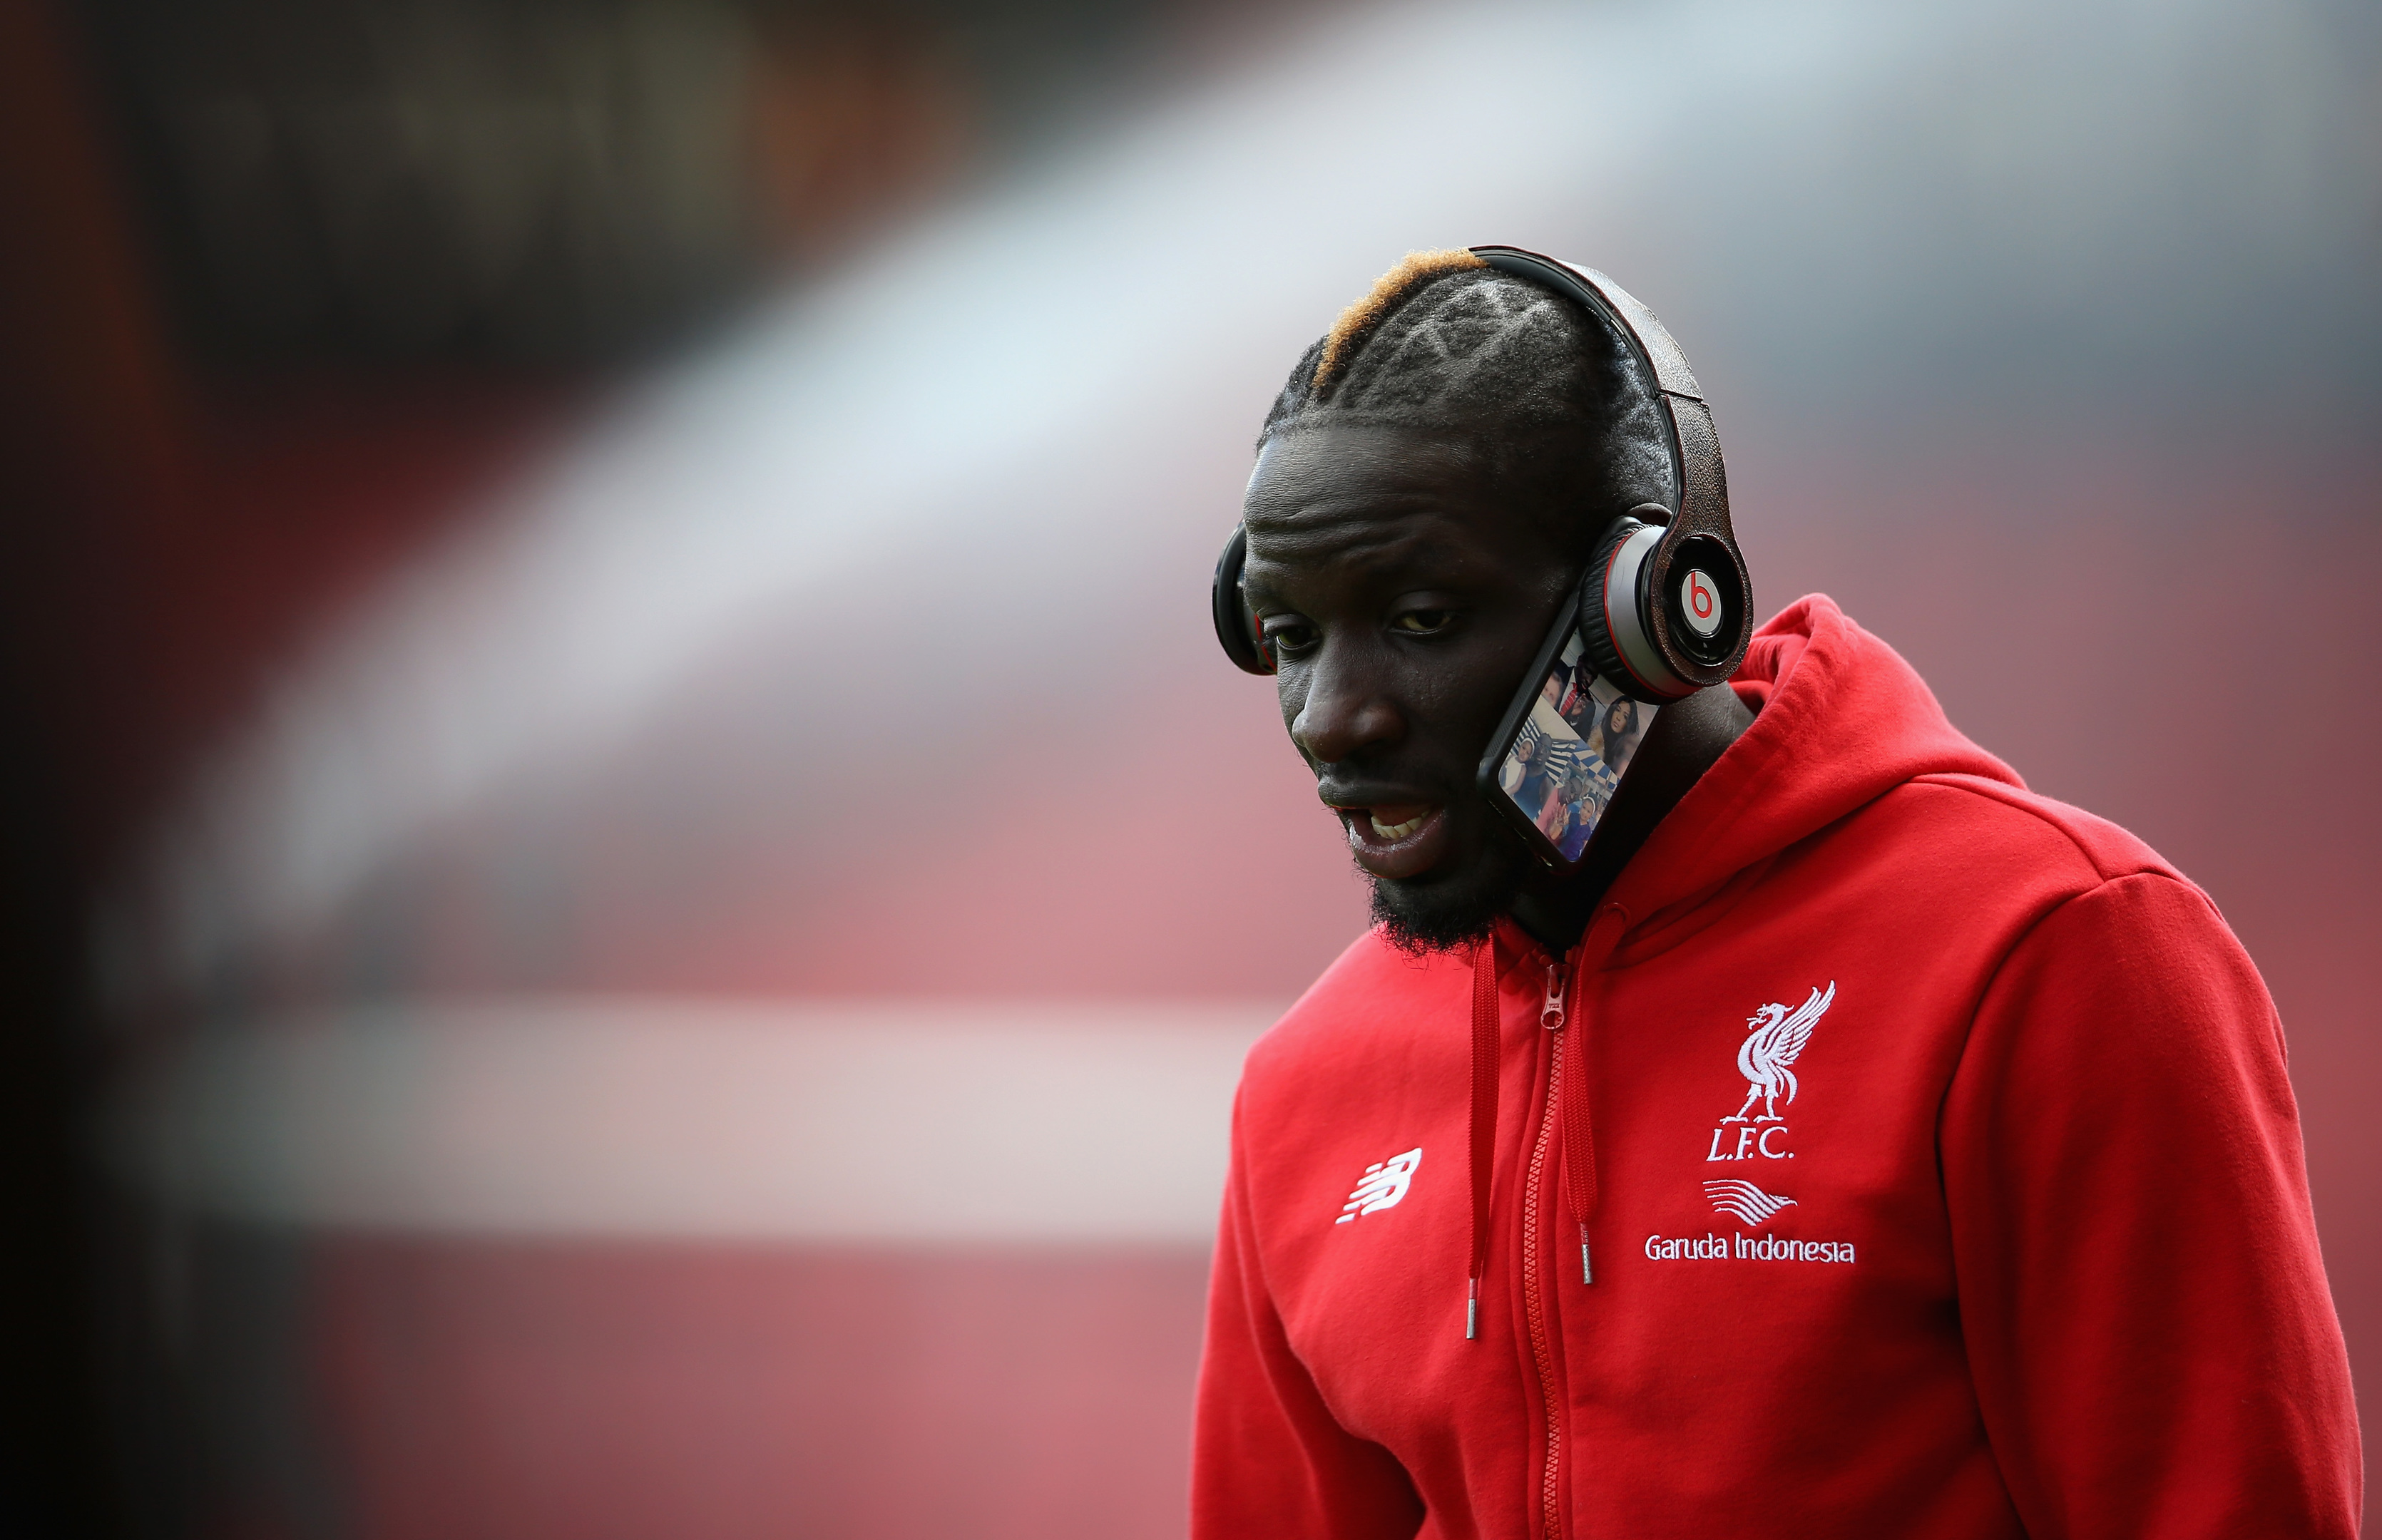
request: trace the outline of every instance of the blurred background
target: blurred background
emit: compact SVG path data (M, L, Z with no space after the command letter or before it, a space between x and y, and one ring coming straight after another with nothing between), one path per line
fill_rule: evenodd
M2133 827L2212 892L2264 970L2287 1021L2327 1264L2363 1378L2382 1377L2382 889L2370 659L2382 637L2382 11L2355 0L1205 5L1132 0L0 0L0 452L6 455L4 817L0 1531L153 1537L1156 1536L1180 1533L1206 1247L1237 1055L1362 925L1363 896L1259 684L1216 656L1202 605L1263 408L1298 350L1406 249L1505 240L1600 265L1664 313L1713 395L1762 611L1823 590L1917 663L1958 725L2045 790Z

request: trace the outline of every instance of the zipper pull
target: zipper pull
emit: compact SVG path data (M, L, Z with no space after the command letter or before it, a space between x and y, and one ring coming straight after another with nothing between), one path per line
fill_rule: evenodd
M1547 966L1547 993L1541 1014L1541 1025L1547 1030L1560 1030L1565 1024L1565 1010L1562 974L1558 963L1550 960Z

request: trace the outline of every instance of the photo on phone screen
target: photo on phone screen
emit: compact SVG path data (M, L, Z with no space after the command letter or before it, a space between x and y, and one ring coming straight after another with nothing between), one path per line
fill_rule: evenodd
M1526 710L1509 714L1508 739L1495 767L1494 788L1509 814L1537 832L1558 862L1567 866L1578 863L1657 711L1625 695L1607 678L1597 676L1582 657L1583 646L1576 629L1568 629L1562 647L1550 658Z

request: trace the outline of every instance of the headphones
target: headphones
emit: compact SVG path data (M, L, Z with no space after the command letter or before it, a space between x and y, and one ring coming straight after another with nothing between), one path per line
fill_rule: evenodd
M1578 587L1577 624L1590 666L1641 703L1659 705L1726 680L1743 660L1752 633L1749 575L1731 526L1724 463L1711 413L1681 349L1653 312L1602 274L1513 247L1489 245L1470 248L1490 267L1566 296L1603 319L1617 335L1660 403L1677 507L1641 504L1619 519L1600 542ZM1246 531L1236 526L1217 563L1210 596L1217 640L1235 666L1251 674L1273 674L1276 662L1240 592Z

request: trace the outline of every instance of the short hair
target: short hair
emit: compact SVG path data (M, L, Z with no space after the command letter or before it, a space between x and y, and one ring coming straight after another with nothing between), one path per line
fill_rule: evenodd
M1547 514L1585 519L1589 542L1616 516L1640 503L1672 501L1670 459L1652 392L1610 323L1548 287L1494 270L1469 251L1413 251L1385 275L1302 355L1264 421L1258 447L1283 434L1333 422L1378 424L1463 437L1481 454L1486 471Z

